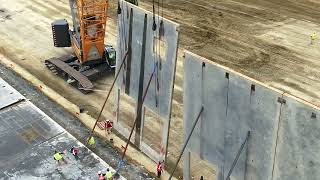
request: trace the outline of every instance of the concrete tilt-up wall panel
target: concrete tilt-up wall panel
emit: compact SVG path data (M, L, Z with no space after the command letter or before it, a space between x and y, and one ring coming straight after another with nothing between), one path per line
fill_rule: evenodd
M320 108L307 102L287 94L285 94L284 97L285 102L281 108L279 131L277 143L277 150L274 167L273 180L299 180L303 179L312 180L318 180L320 176L320 126L319 115L320 117Z
M227 116L224 135L225 139L224 154L224 173L227 174L230 169L234 159L241 145L245 139L248 131L250 131L250 136L247 145L241 155L232 173L232 177L238 180L253 179L267 180L271 178L273 160L275 148L280 108L281 104L278 102L278 98L282 96L282 92L272 90L253 80L246 78L239 74L234 72L229 72L228 101L227 112Z
M184 82L184 114L185 136L189 133L202 104L204 105L204 110L189 143L188 150L197 153L202 158L218 166L218 180L226 176L237 153L241 145L245 139L248 131L250 131L251 135L247 144L239 159L237 164L231 175L232 179L269 179L271 178L280 109L281 104L278 102L278 98L282 96L283 92L271 89L252 79L243 76L229 69L213 63L203 58L186 51L184 66L185 71Z
M120 69L120 73L116 83L118 89L117 96L117 102L119 103L120 94L123 93L131 97L135 102L135 106L136 112L134 117L137 117L137 123L135 133L135 144L150 157L156 161L160 160L164 160L167 152L168 136L171 114L172 99L176 65L178 45L179 25L171 21L156 15L153 19L154 14L123 0L119 0L120 10L118 16L118 38L116 72ZM138 104L142 103L143 96L146 90L148 82L153 73L150 85L143 103L143 109L150 110L155 114L159 115L157 119L164 125L160 133L160 152L151 152L152 148L147 145L143 140L144 126L144 110L138 109ZM120 123L117 123L121 118L118 113L115 127L121 132L122 128ZM127 51L129 51L123 67L119 69ZM155 22L156 28L152 29ZM159 141L159 139L154 139L154 141Z
M153 111L158 113L160 107L160 115L167 119L171 109L171 103L177 55L178 43L179 25L173 22L158 16L155 17L155 23L157 24L157 28L154 32L152 28L153 22L153 14L131 4L121 0L120 2L121 14L119 14L118 21L119 28L118 32L117 61L117 70L118 70L125 53L129 46L132 52L128 54L127 62L117 81L117 86L130 89L125 93L137 100L138 98L138 92L142 89L139 87L140 71L144 71L143 84L143 92L147 85L149 78L154 70L157 61L159 71L155 74L153 78L145 100L144 105ZM144 69L141 69L141 59L144 52L145 57L144 64ZM160 95L156 95L157 78L159 82ZM143 36L143 31L147 34L144 42ZM156 105L156 97L158 96L159 103ZM145 19L147 24L145 28L144 27ZM163 27L160 26L162 20L163 24ZM130 18L132 18L132 25L130 22ZM158 31L162 32L160 36ZM159 51L159 45L162 46ZM163 31L158 30L163 28ZM143 44L145 45L143 50Z

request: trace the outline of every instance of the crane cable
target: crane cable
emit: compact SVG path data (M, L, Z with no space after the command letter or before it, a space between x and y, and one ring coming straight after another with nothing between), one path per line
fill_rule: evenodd
M160 12L159 3L160 5L159 0L158 0L157 5L157 12L156 11L155 4L155 0L153 0L153 24L152 28L153 32L153 55L154 67L156 67L155 76L155 105L157 109L157 113L156 117L158 124L159 122L159 127L161 126L160 115L160 103L159 99L160 93L159 74L159 66L161 62L160 51L160 32L158 27L158 32L157 29L157 25L155 15L157 14L157 21L159 24L159 15L160 17L159 10ZM160 152L162 149L162 143L161 141L159 145L160 147Z
M161 59L161 39L160 30L161 24L158 29L157 35L158 37L157 45L158 47L158 51L157 56L158 54L157 61L157 70L156 83L156 87L157 111L157 121L159 125L159 128L162 129L161 126L161 105L160 101L162 85L161 76L161 70L162 66ZM160 157L158 158L162 158L163 150L162 138L161 139L159 146L160 152ZM158 24L160 21L160 4L159 0L158 1ZM162 136L161 129L160 131L160 137L163 137ZM162 160L158 159L159 162Z
M155 31L157 27L156 25L155 18L155 0L153 0L153 23L152 30Z

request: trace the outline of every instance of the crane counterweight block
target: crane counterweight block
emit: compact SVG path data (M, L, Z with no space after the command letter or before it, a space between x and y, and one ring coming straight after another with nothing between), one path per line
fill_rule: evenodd
M54 21L51 25L52 27L52 31L54 46L57 47L70 47L71 45L71 41L69 31L69 26L67 20L63 19L62 19Z

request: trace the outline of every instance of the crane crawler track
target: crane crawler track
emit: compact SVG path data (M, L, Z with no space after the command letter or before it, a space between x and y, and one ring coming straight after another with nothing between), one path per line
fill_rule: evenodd
M60 76L64 79L70 84L78 88L81 92L85 93L89 93L94 87L93 83L90 80L90 79L85 75L89 73L84 74L71 66L67 63L73 63L76 59L76 58L72 56L64 56L60 58L55 57L45 60L45 64L48 69L56 75Z

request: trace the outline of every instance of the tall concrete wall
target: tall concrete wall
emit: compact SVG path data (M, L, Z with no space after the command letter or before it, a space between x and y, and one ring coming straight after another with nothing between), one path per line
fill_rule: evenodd
M247 143L231 175L231 179L241 180L248 179L270 180L271 179L301 179L317 177L315 171L319 166L320 158L316 158L320 143L316 141L319 124L314 116L320 113L318 109L300 101L295 100L281 91L274 89L223 66L213 63L208 60L189 52L185 52L184 73L184 125L185 137L189 134L193 124L203 104L204 110L189 142L187 151L197 153L201 158L206 160L219 167L218 172L218 179L225 179L230 169L238 151L245 139L248 131L252 132ZM186 153L184 175L184 179L189 179L189 160L188 153ZM311 176L306 176L307 170ZM296 167L297 161L299 164L297 169Z
M320 120L320 109L317 107L295 97L285 94L284 96L285 102L281 109L280 123L277 144L274 172L274 180L299 180L303 179L314 180L318 180L320 176Z
M116 71L121 70L120 74L116 84L120 93L125 94L133 98L136 104L136 116L138 113L138 104L142 102L142 98L151 75L155 71L145 99L142 105L156 114L160 115L164 125L162 132L160 132L162 139L160 156L157 152L152 152L152 148L148 147L143 141L144 115L141 111L142 116L138 118L135 136L135 142L138 147L150 157L157 161L164 158L167 149L168 131L171 112L171 107L177 55L178 43L179 25L173 22L156 15L154 19L152 13L131 4L123 0L119 0L120 12L118 16L118 28L117 65ZM125 55L128 51L124 66L120 69L121 64ZM118 124L119 129L121 134L121 125ZM119 94L117 102L121 101ZM156 28L152 29L155 22ZM159 142L159 139L154 140Z
M153 15L152 13L135 6L122 0L120 0L121 13L118 17L118 24L119 28L118 32L117 61L117 70L118 70L126 51L131 48L128 55L125 66L122 70L118 79L117 84L125 93L132 97L137 101L140 91L146 88L149 78L154 70L155 68L155 63L158 63L158 72L152 80L147 96L144 102L144 105L153 111L158 112L160 106L160 115L165 118L168 118L168 114L170 114L175 70L176 64L178 44L179 25L173 22L158 16L155 17L155 22L157 26L156 30L153 32ZM156 95L156 82L158 78L160 95ZM164 46L159 51L159 41L155 41L155 39L159 39ZM143 87L139 86L140 77L143 81ZM156 97L158 96L159 103L156 105ZM159 25L163 22L163 27ZM160 53L162 57L158 58ZM164 29L162 31L158 29Z

